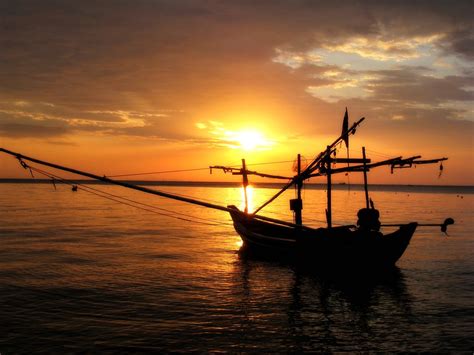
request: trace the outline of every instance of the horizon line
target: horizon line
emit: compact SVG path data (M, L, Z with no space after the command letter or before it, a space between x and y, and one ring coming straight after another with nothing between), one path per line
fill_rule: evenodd
M238 182L226 181L211 181L175 180L140 180L118 179L115 181L135 183L139 184L162 185L214 185L237 186L242 184ZM426 184L391 184L378 183L374 184L369 184L369 187L379 186L386 187L437 187L441 188L443 187L452 188L456 187L467 188L474 188L474 185L448 185ZM52 179L22 178L0 178L0 183L51 183ZM73 182L78 182L90 184L109 184L102 181L90 179L64 179ZM276 182L253 182L252 185L269 186L278 186L283 184ZM349 186L365 186L361 183L352 183L348 184L344 182L337 183L333 183L332 186L348 187ZM326 186L326 184L324 183L309 182L304 185L315 186ZM60 180L54 180L58 183L65 183Z

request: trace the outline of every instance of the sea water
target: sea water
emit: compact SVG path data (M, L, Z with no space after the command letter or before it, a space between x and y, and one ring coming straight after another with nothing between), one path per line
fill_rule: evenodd
M0 184L0 353L37 352L167 351L288 352L313 351L472 351L474 347L474 320L473 195L471 188L445 188L379 187L369 195L381 213L383 223L417 222L424 223L440 223L447 217L453 217L457 223L449 228L447 237L437 228L419 228L396 268L382 277L373 278L368 275L347 279L301 269L277 260L262 260L239 253L241 242L226 213L111 186L93 185L93 194L81 188L75 193L66 185L28 184ZM233 204L242 207L242 190L234 187L157 186L153 188L225 205ZM344 187L333 192L333 220L335 224L355 224L357 210L365 205L363 190ZM326 192L322 189L305 189L303 221L316 227L325 225ZM271 217L292 220L287 199L294 198L294 191L289 191L260 213ZM249 191L250 209L254 209L278 190L267 188L254 188ZM118 196L127 198L126 204L118 203ZM136 201L142 209L134 207Z

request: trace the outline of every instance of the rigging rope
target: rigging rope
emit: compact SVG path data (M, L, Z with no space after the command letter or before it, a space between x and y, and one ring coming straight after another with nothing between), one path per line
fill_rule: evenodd
M99 197L128 206L132 207L152 213L176 219L205 225L218 226L220 225L225 226L231 226L233 223L222 222L211 219L188 215L178 212L147 204L114 194L79 183L73 180L69 180L47 171L28 165L22 161L26 165L25 169L27 169L31 172L34 171L51 179L52 179L54 185L55 179L64 183L70 186L80 186L80 189L84 191ZM315 222L324 223L325 221L318 220L313 218L305 218L305 220ZM268 213L288 217L285 214L268 210ZM157 210L168 212L167 213L159 212Z
M170 173L185 172L198 171L209 170L209 167L201 168L186 169L170 170L160 171L150 172L136 173L126 174L112 175L108 175L106 176L110 178L121 177L131 176L150 175L159 174ZM293 162L293 160L289 160L287 161L265 162L260 163L246 164L249 166L268 165L273 164L277 164ZM233 165L228 167L237 168L241 167L241 165L240 165Z
M220 201L209 199L199 197L200 200L203 201L212 203L216 203L217 204L222 202ZM173 191L173 195L189 198L196 198L196 197L191 195L181 194L174 192ZM166 190L161 190L164 191Z
M186 215L178 212L151 205L147 204L137 201L121 196L110 193L97 189L93 188L89 186L85 186L81 184L81 189L90 189L104 194L110 196L127 201L150 208L159 210L175 214L182 215ZM200 217L192 216L187 215L190 217L197 219L206 221L210 221L214 223L219 223L213 220ZM232 225L229 223L220 222L221 223L219 224Z
M100 197L119 203L153 213L185 221L208 225L224 225L228 226L232 224L223 222L187 215L181 213L146 204L113 194L78 183L74 181L70 181L54 174L34 167L28 166L32 170L50 178L57 179L68 185L79 185L83 191L87 192ZM203 222L189 219L190 218L198 219L208 222ZM163 213L155 210L162 210L170 213ZM186 216L187 218L176 216L177 215ZM172 213L176 215L169 214Z
M390 155L383 153L375 151L370 149L366 149L366 151L371 153L372 154L385 158L390 158L394 156L395 155Z

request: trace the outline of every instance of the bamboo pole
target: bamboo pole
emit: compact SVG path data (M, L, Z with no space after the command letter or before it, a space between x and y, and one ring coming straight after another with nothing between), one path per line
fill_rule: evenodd
M244 213L233 207L226 207L185 197L175 195L157 190L151 189L145 187L111 179L105 176L101 176L56 164L51 163L10 151L0 147L0 151L13 156L17 158L20 162L24 160L30 161L41 165L48 166L52 168L69 172L78 175L88 177L92 179L97 180L116 185L163 197L201 206L226 212L233 213ZM251 217L257 219L265 221L290 227L297 227L296 224L268 217L252 214ZM307 230L313 230L315 229L305 226L300 226Z
M330 155L331 153L331 147L327 146L326 154L327 184L327 208L326 213L328 229L332 227L332 211L331 190L331 159Z
M242 168L243 186L245 203L245 207L244 211L247 215L248 211L248 198L247 193L248 179L246 170L246 166L245 159L242 159Z
M305 168L301 175L303 179L307 179L311 177L312 172L316 170L318 163L324 158L325 150L317 155L312 162ZM281 190L259 207L254 211L254 214L258 212L269 204L281 195L285 191L297 181L294 176L291 181L286 184ZM353 134L358 126L366 118L363 117L353 124L346 133L340 135L330 146L332 148L342 140L345 135Z
M365 147L362 147L363 163L363 167L364 185L365 195L366 205L367 210L369 207L369 201L368 188L367 173L367 169L366 154Z
M302 224L302 205L301 192L303 183L301 177L300 178L301 172L301 156L302 155L298 154L297 159L297 171L298 175L297 188L297 207L295 211L295 224L300 225Z

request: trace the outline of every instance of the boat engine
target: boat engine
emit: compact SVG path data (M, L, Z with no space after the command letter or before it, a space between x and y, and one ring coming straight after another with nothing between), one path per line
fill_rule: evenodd
M378 210L373 208L363 208L358 211L357 215L358 219L357 224L359 227L359 229L366 230L372 230L379 231L380 229L381 224L379 220L380 214Z

